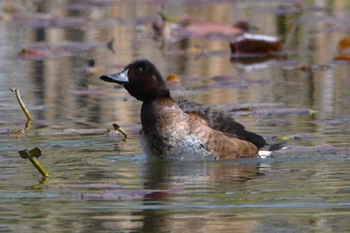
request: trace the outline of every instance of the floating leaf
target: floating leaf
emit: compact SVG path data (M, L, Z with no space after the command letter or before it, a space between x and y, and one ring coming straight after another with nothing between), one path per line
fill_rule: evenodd
M309 113L310 115L318 113L320 111L313 109L309 109Z
M350 60L350 54L340 54L336 55L334 59L337 60Z
M338 50L342 51L343 50L349 50L350 48L350 37L348 36L339 41L338 46Z
M302 138L301 136L297 135L279 135L275 137L272 138L280 141L285 141L298 140Z
M170 74L166 77L166 81L168 85L174 85L181 84L181 79L178 75L174 74Z
M339 41L337 51L338 49L338 54L336 55L334 59L337 60L350 60L350 36L348 36Z

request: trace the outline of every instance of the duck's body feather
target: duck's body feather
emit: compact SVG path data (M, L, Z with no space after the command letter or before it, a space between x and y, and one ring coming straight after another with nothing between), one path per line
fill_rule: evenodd
M246 130L244 126L234 120L229 114L219 111L208 106L203 105L196 103L192 101L185 100L176 101L183 111L189 113L194 113L198 115L206 121L209 127L222 132L226 134L230 137L236 137L240 139L246 140L256 145L259 149L267 145L265 139L261 136L252 132Z
M201 159L221 159L245 157L255 157L259 149L254 144L246 140L236 137L233 132L224 132L220 131L220 124L215 125L212 120L208 120L208 115L204 114L205 111L210 112L220 118L227 116L217 111L212 111L209 109L193 102L189 104L181 101L177 103L172 98L160 98L151 102L144 102L141 111L141 118L142 128L141 143L145 152L150 155L163 158L171 159L175 158L184 160ZM245 136L245 131L243 126L236 122L235 123L241 127L239 133ZM196 108L190 109L191 106ZM205 118L200 115L206 116Z

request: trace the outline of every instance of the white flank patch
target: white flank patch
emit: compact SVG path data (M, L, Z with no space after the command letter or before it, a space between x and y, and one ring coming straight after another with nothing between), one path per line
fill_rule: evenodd
M258 157L265 159L266 158L270 157L272 155L272 151L259 151L258 153Z
M242 35L238 36L234 38L232 42L239 42L245 40L260 40L268 42L270 42L274 43L279 41L279 39L273 36L265 35L255 34L245 33Z

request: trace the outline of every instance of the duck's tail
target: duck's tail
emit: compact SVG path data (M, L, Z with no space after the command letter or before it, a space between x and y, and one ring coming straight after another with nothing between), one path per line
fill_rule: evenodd
M260 150L258 153L258 157L263 158L271 157L271 156L273 152L273 151L277 151L282 149L286 146L286 142L282 141L284 142L279 142L271 145L266 152L266 150Z

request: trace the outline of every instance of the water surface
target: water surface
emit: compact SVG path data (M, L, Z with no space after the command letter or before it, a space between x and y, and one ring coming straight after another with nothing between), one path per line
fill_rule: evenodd
M349 6L347 1L338 0L328 4L317 2L303 3L303 10L286 1L219 1L214 4L207 1L133 1L36 1L30 2L14 1L15 9L2 8L0 26L0 168L0 232L292 232L349 232L350 202L350 151L349 147L350 97L348 92L350 67L347 61L334 62L339 41L347 35L345 24L349 18ZM287 148L268 159L245 159L222 161L201 161L181 162L151 161L142 154L138 141L140 103L122 89L99 79L100 74L116 72L132 60L139 57L147 58L156 64L163 76L174 73L181 77L181 84L171 85L173 98L185 98L228 111L249 129L262 135L271 143L287 140ZM212 22L225 27L243 19L253 25L257 33L279 36L284 39L287 56L271 59L253 66L239 60L230 60L229 40L221 35L202 37L193 36L178 42L155 40L151 24L161 9L170 17L190 16L193 24L197 22ZM29 162L20 158L17 152L21 149L39 147L44 154L39 160L51 175L44 180ZM33 117L30 129L21 134L10 133L23 129L26 120L10 88L18 88L25 103ZM125 142L120 134L108 136L103 132L117 122L131 135ZM114 52L107 48L107 43L114 37ZM86 66L91 58L97 63L93 70ZM20 54L23 48L30 52L24 56Z

